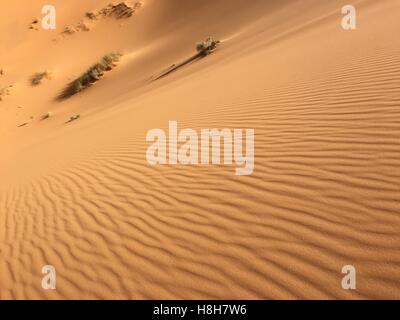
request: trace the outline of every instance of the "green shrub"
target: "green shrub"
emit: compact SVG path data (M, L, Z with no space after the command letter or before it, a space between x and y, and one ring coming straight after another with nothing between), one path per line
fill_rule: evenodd
M79 77L70 83L67 88L63 91L59 97L61 99L69 97L81 91L90 86L94 83L98 81L104 76L105 72L113 69L122 56L121 52L113 52L102 57L99 62L93 65L88 69Z
M93 83L99 80L104 75L105 71L109 71L116 66L116 62L120 61L122 54L118 52L114 52L116 53L111 53L102 57L100 61L92 66L83 74L77 79L74 81L78 84L76 87L81 89L81 90L87 87Z

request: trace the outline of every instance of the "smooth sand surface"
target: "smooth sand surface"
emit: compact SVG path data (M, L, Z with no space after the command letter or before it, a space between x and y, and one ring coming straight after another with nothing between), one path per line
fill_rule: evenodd
M78 23L89 10L103 8L109 0L53 0L57 10L57 30L51 31L28 29L32 19L41 17L42 0L16 0L1 4L0 26L0 88L13 85L0 104L0 299L177 298L287 298L291 299L400 298L400 36L400 2L391 0L337 1L301 0L142 0L143 6L129 19L100 18L89 30L69 35L60 34L66 26ZM146 160L146 132L154 127L166 129L170 120L177 120L180 128L255 128L255 170L251 176L234 176L234 166L169 165L150 166ZM55 100L64 87L107 52L121 50L124 56L118 66L92 87L64 101ZM154 76L195 53L195 43L210 36L223 41L213 54L156 81L150 81ZM357 31L344 31L341 26L341 6L351 3L357 7ZM354 265L357 270L357 291L347 291L341 288L342 265ZM57 290L42 290L42 266L51 264L57 269ZM53 77L34 88L29 83L29 76L41 70L49 70ZM74 114L81 114L80 120L64 124ZM51 117L41 122L40 117L50 111Z

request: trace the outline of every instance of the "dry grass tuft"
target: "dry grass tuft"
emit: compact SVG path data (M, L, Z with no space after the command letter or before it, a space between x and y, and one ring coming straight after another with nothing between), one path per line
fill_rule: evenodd
M59 96L58 99L64 99L72 96L76 94L89 87L102 78L106 72L111 70L115 67L117 62L121 59L123 53L117 52L113 52L102 57L100 61L92 66L85 72L79 77L70 83Z
M31 76L30 81L31 85L33 86L37 86L41 84L43 79L51 79L51 74L47 71L43 71L45 72L38 72Z

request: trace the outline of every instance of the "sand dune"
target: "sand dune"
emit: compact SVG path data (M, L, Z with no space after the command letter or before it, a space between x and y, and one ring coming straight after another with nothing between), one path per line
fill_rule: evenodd
M341 27L341 7L350 1L187 0L144 1L141 9L127 20L105 19L89 32L80 32L57 42L53 41L64 27L75 24L89 11L106 6L110 1L55 1L58 12L57 31L29 30L29 23L40 16L41 0L17 1L7 4L8 14L0 19L0 68L8 71L0 77L0 88L13 84L13 90L0 104L0 299L180 298L333 299L400 298L400 108L400 39L394 35L400 26L397 1L351 1L358 9L357 31L344 31ZM234 165L165 165L151 166L146 160L146 133L153 128L166 129L170 120L177 120L180 128L255 128L255 170L251 176L234 176ZM115 49L124 52L120 65L87 90L61 102L54 99L63 88L102 56ZM155 81L149 80L195 53L195 43L210 35L223 41L214 53ZM357 291L346 291L341 288L341 267L348 264L357 267ZM43 291L41 267L48 264L57 268L57 290ZM52 70L52 78L33 88L29 85L29 75L42 70ZM80 114L79 120L64 124L74 114ZM45 121L39 120L47 111L52 115Z

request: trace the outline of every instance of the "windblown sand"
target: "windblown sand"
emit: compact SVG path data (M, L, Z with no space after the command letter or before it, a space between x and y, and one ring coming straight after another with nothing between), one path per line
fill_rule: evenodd
M1 4L0 25L0 88L14 85L0 103L0 299L177 298L310 298L327 299L400 298L400 36L400 2L391 0L337 1L297 0L143 0L143 6L128 19L101 19L90 31L59 37L65 26L78 24L86 12L106 6L109 0L53 0L57 10L57 30L51 31L28 29L32 20L41 18L42 0L16 0ZM255 128L255 170L252 176L235 177L234 166L150 166L146 160L146 132L154 127L166 129L170 120L177 120L180 128ZM119 49L125 54L118 66L92 87L64 101L55 100L64 87L105 54ZM157 81L148 80L174 64L184 60L195 52L195 43L211 35L223 42L214 53ZM357 291L347 291L341 288L342 265L355 265L357 272ZM357 7L357 31L343 31L341 9L347 3ZM46 291L41 288L42 265L54 265L57 271L57 290ZM52 78L35 87L30 86L29 76L45 70L52 72ZM65 124L70 116L81 114L80 120ZM52 116L40 121L50 111Z

